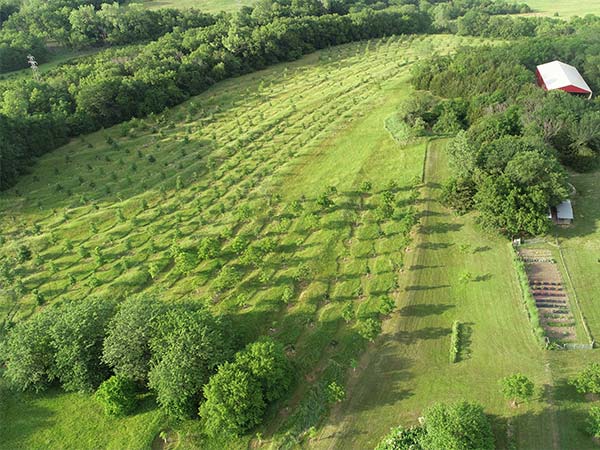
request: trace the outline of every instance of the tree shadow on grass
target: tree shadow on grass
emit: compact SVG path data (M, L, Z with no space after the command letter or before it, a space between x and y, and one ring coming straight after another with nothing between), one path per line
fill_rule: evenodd
M472 355L471 347L474 322L467 322L465 323L461 323L460 334L460 349L457 361L462 361L470 359Z
M415 270L432 269L444 267L443 265L422 265L416 264L418 265L413 265L408 268L408 270L414 271Z
M454 245L453 243L435 242L425 242L420 244L416 247L419 248L429 250L439 250L448 248Z
M443 223L438 223L430 225L425 226L421 226L419 230L421 234L429 234L444 233L456 231L460 231L464 224L456 223L449 223L441 222Z
M491 278L492 280L493 275L489 273L488 273L481 275L477 276L472 280L475 282L480 282L489 281Z
M428 327L413 331L399 331L393 334L395 340L400 343L406 345L416 344L415 343L421 340L433 340L441 338L447 336L451 334L451 328L433 327Z
M410 305L406 306L399 311L401 315L406 316L420 317L424 317L432 315L439 315L452 308L454 308L454 305L446 304L418 304L414 305Z
M437 289L448 288L451 286L447 284L443 285L432 286L424 285L411 285L406 287L405 290L408 291L417 291L432 290Z
M2 399L0 402L0 436L2 436L2 448L23 448L24 443L32 436L41 430L51 428L54 424L53 413L49 410L36 404L34 400L42 398L48 399L60 395L59 390L52 390L46 393L36 394L22 393L11 390L0 381L0 396Z

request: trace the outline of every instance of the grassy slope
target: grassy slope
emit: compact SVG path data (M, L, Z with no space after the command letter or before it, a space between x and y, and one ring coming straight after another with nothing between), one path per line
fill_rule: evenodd
M330 417L319 437L312 442L315 448L370 448L393 426L415 424L423 408L436 401L471 400L481 402L493 417L499 448L508 446L506 417L511 417L510 426L516 448L537 449L562 448L592 448L592 444L582 431L583 398L566 385L566 381L592 354L584 352L549 353L538 348L530 331L523 306L519 302L520 296L506 241L482 235L473 224L471 217L455 217L439 204L439 183L445 177L445 157L442 144L438 141L430 149L427 168L427 184L422 194L423 218L409 263L402 308L386 324L384 335L369 349L358 372L352 374L348 398ZM503 376L517 371L527 374L543 389L539 400L515 410L510 408L499 393L497 381ZM453 319L466 323L469 333L460 363L448 364L450 330ZM466 285L457 281L464 270L482 279ZM461 243L469 244L474 251L466 255L458 249Z
M576 15L583 16L587 14L600 14L600 0L587 0L583 1L575 0L527 0L526 3L534 9L534 14L549 15L557 13L561 16L574 16Z
M216 12L223 11L232 12L238 10L243 6L251 6L254 2L254 0L184 0L147 0L143 2L147 7L153 9L165 7L178 8L194 8L209 12Z
M375 311L382 293L393 288L395 276L391 261L401 262L405 241L392 221L379 230L371 212L379 200L376 194L393 178L399 183L398 202L404 203L412 180L421 173L423 145L417 145L400 151L383 129L383 121L408 91L405 80L410 61L438 46L443 52L466 40L438 36L406 42L394 40L344 46L309 56L300 61L222 83L201 96L167 114L90 135L44 157L14 189L0 195L0 229L7 240L0 252L10 255L21 242L31 246L37 258L18 268L27 292L37 287L49 303L61 298L94 295L122 295L144 289L160 291L165 298L206 298L216 274L213 262L202 263L187 277L174 272L166 253L174 238L184 247L197 245L199 238L233 229L234 235L252 231L276 239L281 248L264 263L268 281L259 281L259 270L243 268L243 280L235 290L217 298L215 308L231 315L246 340L269 331L286 344L295 344L300 376L317 380L333 358L344 364L362 347L354 329L340 321L341 302L355 300L359 316ZM134 447L155 437L160 418L154 409L134 416L121 428L100 416L93 400L85 396L54 394L37 397L16 396L1 406L9 418L34 416L38 410L46 420L21 422L5 439L6 446L44 447L47 442L63 442L65 446L120 445ZM336 207L322 215L317 229L306 226L303 217L285 221L281 214L290 200L306 194L306 208L312 208L312 199L328 185L337 185ZM310 265L315 276L297 287L290 306L281 304L281 289L290 283L290 273L303 262ZM30 294L14 302L9 296L2 299L2 316L22 320L37 309ZM360 201L353 190L364 178L372 180L374 193ZM254 213L247 223L238 224L236 217L240 203L252 206ZM105 260L98 266L92 257L80 255L79 248L100 248ZM161 265L162 272L151 282L144 273L149 263ZM193 448L199 445L191 422L184 444ZM226 251L225 264L240 264L234 255ZM72 420L68 405L77 407L79 420ZM356 286L362 286L364 296L355 299ZM328 346L334 337L340 343L334 350ZM109 136L117 142L116 149L107 143ZM276 421L272 432L285 426ZM150 154L157 158L155 164L147 161ZM184 186L175 189L177 176Z

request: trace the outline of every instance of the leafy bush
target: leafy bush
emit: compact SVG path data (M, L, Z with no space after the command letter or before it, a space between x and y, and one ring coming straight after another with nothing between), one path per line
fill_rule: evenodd
M494 437L490 423L481 406L476 404L465 402L461 402L454 405L436 404L424 412L424 435L420 442L423 448L430 450L459 450L468 449L491 450L495 449Z
M419 444L424 434L424 429L421 427L404 428L400 426L399 427L393 428L387 436L382 439L375 449L376 450L423 450L423 447Z
M505 397L511 400L514 405L517 405L517 401L525 401L531 399L534 394L535 385L529 378L522 374L514 374L500 380L502 392Z
M373 342L376 338L381 332L381 324L379 320L372 318L365 319L360 319L357 323L357 329L360 336L369 341Z
M589 411L587 420L586 421L587 429L588 433L594 437L599 438L600 436L600 406L592 406Z
M450 349L450 362L453 363L457 362L460 350L460 333L461 325L459 321L454 321L452 327Z
M95 394L95 398L103 408L106 415L117 417L124 416L133 412L136 406L136 387L134 382L130 379L119 376L112 376L100 385Z
M600 364L592 362L582 371L572 379L570 383L575 386L578 392L585 393L600 394Z
M285 355L283 347L270 338L264 338L254 343L250 344L242 351L236 354L234 362L221 365L215 375L211 377L209 382L204 388L204 396L206 400L200 407L199 412L204 421L207 432L212 435L225 434L238 435L257 425L261 422L267 404L280 398L289 388L291 380L291 366Z

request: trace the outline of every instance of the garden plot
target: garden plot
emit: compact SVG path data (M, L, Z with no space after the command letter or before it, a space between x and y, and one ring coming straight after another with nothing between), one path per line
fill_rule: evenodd
M550 250L542 249L520 249L519 253L525 265L532 294L539 312L540 322L548 339L552 342L576 342L576 323L572 314L566 289L559 267Z

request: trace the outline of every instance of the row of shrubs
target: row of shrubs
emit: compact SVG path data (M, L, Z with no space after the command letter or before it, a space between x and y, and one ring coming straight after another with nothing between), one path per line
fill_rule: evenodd
M523 298L523 302L527 310L529 319L532 327L533 332L540 345L546 345L546 339L544 331L541 325L539 314L534 297L531 292L528 278L524 262L522 260L515 249L511 246L513 253L513 260Z

